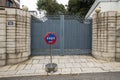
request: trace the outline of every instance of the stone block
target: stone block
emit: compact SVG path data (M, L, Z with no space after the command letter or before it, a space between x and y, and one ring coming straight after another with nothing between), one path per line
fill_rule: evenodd
M92 19L93 17L93 20L97 18L97 14L93 14Z
M116 57L120 59L120 52L117 52L116 55Z
M15 33L15 30L11 29L13 30L7 30L7 33Z
M0 30L0 34L1 36L5 36L6 34L6 30Z
M7 30L15 30L15 27L7 27Z
M8 58L11 59L17 58L21 58L22 54L21 56L21 53L17 54L13 53L15 54L8 54Z
M117 26L117 31L120 31L120 26Z
M113 17L117 16L117 12L115 11L108 11L110 12L106 12L108 13L108 17Z
M8 53L14 54L15 52L15 50L9 51L8 49L7 52Z
M120 52L120 48L116 48L116 52L119 53Z
M7 42L15 42L15 38L11 38L13 39L7 39Z
M6 65L6 60L0 60L0 66L2 66Z
M115 58L115 53L109 53L111 52L107 53L103 52L102 55L105 59L105 57L108 58Z
M120 37L117 37L117 42L120 42Z
M6 18L0 18L0 23L3 23L1 24L6 23Z
M15 42L7 42L7 45L15 45Z
M0 36L0 41L4 41L2 42L6 41L6 36Z
M5 11L7 11L7 14L11 14L15 15L17 13L16 9L12 8L5 8Z
M14 51L15 53L15 48L9 47L11 48L7 47L7 51Z
M117 26L120 26L120 21L117 20Z
M117 42L116 45L117 48L120 48L120 42Z
M118 15L117 20L120 20L120 16L119 17Z
M120 17L120 13L118 11L117 13L117 17Z
M0 30L6 30L6 24L4 23L0 23Z
M0 48L6 48L6 42L0 42Z
M5 54L6 53L6 49L4 48L0 48L0 54Z
M109 21L108 19L108 23L116 23L116 20L114 20L110 19Z
M1 59L5 60L6 58L6 54L0 54L0 59Z
M7 48L15 48L17 46L14 45L9 45L11 44L8 45L7 43Z
M0 10L0 14L3 14L1 15L5 14L6 16L6 11L4 10Z
M15 36L7 36L7 39L15 39L17 37Z
M20 58L8 59L7 64L14 64L24 61L28 59L28 57L23 57L25 58Z
M15 36L17 34L13 33L7 33L7 36Z
M117 51L114 49L108 49L108 52L111 53L115 53Z
M22 57L26 57L30 55L31 54L27 52L23 52L22 55Z
M108 23L108 27L116 27L116 23Z

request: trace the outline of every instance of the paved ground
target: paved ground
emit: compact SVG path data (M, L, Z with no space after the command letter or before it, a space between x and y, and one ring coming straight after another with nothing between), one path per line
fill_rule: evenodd
M10 65L2 67L0 67L0 77L6 77L19 76L23 76L40 75L50 75L67 74L74 74L89 73L106 72L119 72L120 70L120 62L109 62L105 61L97 60L94 58L90 56L81 56L77 55L75 56L54 56L53 58L53 62L58 64L58 71L56 73L50 74L46 73L44 69L45 69L45 65L50 62L49 57L50 56L39 56L33 57L29 60L25 62L18 64L14 65Z
M86 73L88 74L84 73L86 74L71 75L60 75L46 76L37 76L23 77L16 77L4 78L0 78L0 80L120 80L120 72L117 72L113 73L88 73L90 74Z

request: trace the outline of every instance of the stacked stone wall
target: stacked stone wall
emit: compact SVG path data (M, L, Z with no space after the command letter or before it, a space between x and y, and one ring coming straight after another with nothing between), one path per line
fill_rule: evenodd
M7 15L6 11L2 10L1 12L0 10L0 65L5 65L6 63L6 13Z
M1 25L0 31L1 35L0 33L1 36L3 33L4 32L4 34L3 36L5 37L5 40L2 40L5 42L5 46L5 50L3 54L5 55L5 60L4 58L5 63L4 64L0 64L2 65L13 64L18 63L22 61L24 61L28 59L30 54L30 21L31 17L29 13L19 9L7 8L5 10L1 10L0 13L1 11L5 13L5 17L3 19L6 21L3 24L4 28L5 26L4 31L1 28L3 27ZM3 44L4 44L4 43L0 43L0 45ZM1 47L0 47L0 49L3 49ZM0 16L0 21L1 19L1 18ZM2 50L1 50L0 50L1 53ZM1 12L0 14L1 15Z
M118 41L120 34L117 35L118 31L119 33L119 28L117 27L119 27L118 23L120 24L118 12L108 11L110 12L106 12L98 13L93 15L93 29L92 33L93 31L92 42L92 52L93 56L97 58L97 59L101 59L111 61L115 61L115 60L117 61L119 57L117 56L120 56L120 52L117 51L120 51L120 46L117 45L120 44L120 43L119 39Z

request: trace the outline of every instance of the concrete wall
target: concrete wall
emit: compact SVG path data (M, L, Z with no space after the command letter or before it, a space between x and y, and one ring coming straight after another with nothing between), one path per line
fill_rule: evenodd
M100 59L111 61L120 61L120 33L119 35L120 31L120 14L118 12L114 11L107 11L109 12L104 12L96 14L93 15L93 29L92 34L93 32L92 41L92 54L95 58Z
M30 54L30 21L31 17L29 13L18 9L7 8L4 10L0 10L0 65L4 65L11 64L20 63L18 62L24 61L28 59Z

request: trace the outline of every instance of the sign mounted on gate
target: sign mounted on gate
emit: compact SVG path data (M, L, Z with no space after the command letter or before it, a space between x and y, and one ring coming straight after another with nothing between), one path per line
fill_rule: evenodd
M52 45L56 43L57 37L55 33L53 32L49 32L44 36L44 40L48 45Z

